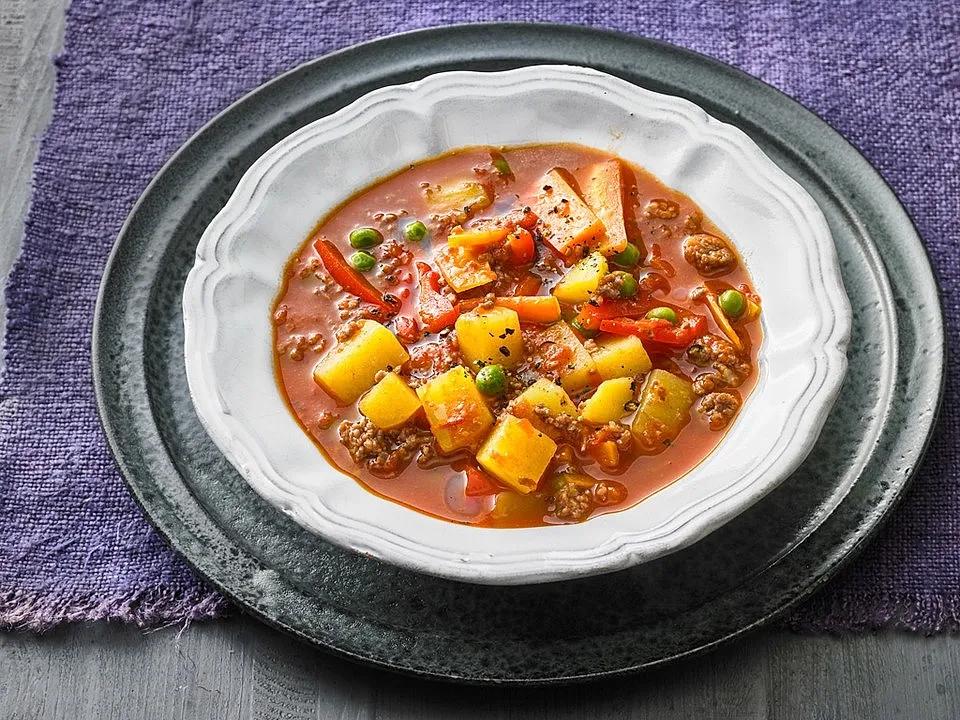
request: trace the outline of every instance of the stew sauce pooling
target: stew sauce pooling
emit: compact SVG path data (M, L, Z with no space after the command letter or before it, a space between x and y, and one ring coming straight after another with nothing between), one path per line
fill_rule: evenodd
M377 494L447 520L486 526L515 527L574 522L636 503L685 474L713 450L755 384L760 304L733 246L689 198L664 186L650 174L602 151L570 144L502 149L470 148L416 164L362 191L329 215L288 263L273 314L278 378L294 415L332 463Z

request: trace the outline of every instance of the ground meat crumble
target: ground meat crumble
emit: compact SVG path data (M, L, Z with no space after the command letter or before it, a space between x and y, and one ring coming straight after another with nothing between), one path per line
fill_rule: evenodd
M750 362L739 354L730 342L716 335L707 334L694 341L687 349L687 357L690 362L701 367L712 366L713 371L697 376L694 380L693 387L695 394L704 395L725 387L739 387L750 374L752 367Z
M662 199L653 199L646 204L643 211L643 215L648 218L672 219L678 217L680 209L679 204L673 201Z
M559 519L577 522L584 520L591 514L595 507L615 504L622 501L626 497L625 489L618 484L605 481L596 481L593 485L582 484L572 481L560 482L558 487L548 499L547 510Z
M700 274L706 277L711 277L729 272L737 266L737 257L726 241L719 237L705 233L699 233L685 237L682 246L683 254L686 261L695 267Z
M602 277L595 292L595 295L611 300L618 300L621 296L621 291L623 283L623 276L619 273L616 272L612 273L608 273Z
M368 468L371 472L383 476L396 475L406 467L417 452L424 446L432 443L432 436L429 432L410 425L394 430L381 430L369 419L362 417L355 421L343 421L338 430L341 443L346 447L353 461Z
M736 414L740 406L740 401L737 395L726 392L713 392L703 397L697 410L707 418L711 430L720 430L726 427Z
M413 255L404 245L391 240L382 244L380 251L380 261L377 267L377 276L384 279L390 285L409 282L412 278L411 273L404 268L411 263Z

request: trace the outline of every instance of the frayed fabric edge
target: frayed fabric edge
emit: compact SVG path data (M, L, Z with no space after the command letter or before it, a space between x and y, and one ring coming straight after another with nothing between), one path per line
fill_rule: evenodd
M813 633L850 634L881 630L903 630L930 636L935 634L960 632L960 593L921 593L901 593L871 594L863 593L817 596L794 611L778 624L795 632Z
M227 614L231 606L219 593L205 588L185 592L161 588L149 588L111 594L106 596L81 593L66 596L41 592L7 591L0 590L0 629L39 632L47 631L59 625L72 622L115 621L130 623L146 630L179 625L186 627L192 622L219 618Z

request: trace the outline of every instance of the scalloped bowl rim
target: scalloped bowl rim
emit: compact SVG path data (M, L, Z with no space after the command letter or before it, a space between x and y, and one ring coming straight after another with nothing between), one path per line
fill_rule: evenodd
M338 545L414 570L457 580L488 584L528 584L610 572L644 562L687 546L736 516L788 477L811 451L843 382L852 317L830 231L819 207L802 187L779 168L738 128L716 120L687 100L642 89L616 77L585 67L546 65L489 73L459 71L434 74L416 82L381 88L283 138L252 165L201 238L183 293L186 369L191 395L201 422L219 449L258 494L309 530ZM663 490L629 508L576 525L515 529L476 528L431 517L377 496L327 462L293 418L273 378L272 343L247 349L242 343L270 331L269 312L286 258L303 242L312 224L294 237L281 236L284 249L250 239L277 233L288 218L304 212L293 198L297 194L334 193L311 208L314 223L344 198L388 173L390 166L369 168L418 143L447 150L468 145L577 142L582 133L599 132L595 118L580 126L551 128L558 135L506 143L482 141L484 134L542 133L549 124L541 112L532 130L496 126L496 121L476 122L477 100L495 105L519 94L528 106L565 104L582 112L615 113L604 147L654 172L666 183L690 195L734 239L764 300L764 340L759 351L759 381L724 440L703 462ZM343 143L353 163L361 163L351 188L311 189L303 176L308 155L338 152ZM658 163L631 156L631 144L656 133L684 135L663 174L654 170ZM757 275L755 265L768 265L771 277L787 259L802 263L806 311L798 317L797 296L785 297L790 276L775 283ZM768 449L742 460L736 449L748 453L773 417L782 421ZM752 192L739 197L732 181L722 188L704 185L698 193L690 188L731 171ZM776 260L753 226L780 230ZM411 133L392 139L390 128L409 121ZM716 195L739 198L741 207L713 201ZM783 380L784 372L800 387L789 407L791 385ZM263 373L268 370L275 397L266 396ZM745 206L755 213L745 225L739 215ZM477 142L450 141L472 131ZM264 286L272 283L270 302L263 306ZM771 349L771 336L785 346Z

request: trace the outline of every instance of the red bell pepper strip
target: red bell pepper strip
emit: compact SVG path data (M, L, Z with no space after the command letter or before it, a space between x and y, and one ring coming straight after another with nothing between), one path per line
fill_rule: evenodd
M497 484L482 470L473 466L468 466L466 470L466 480L465 495L471 497L490 495L499 492Z
M658 318L648 319L639 319L619 318L602 320L600 324L600 330L614 334L623 335L633 335L644 341L675 347L685 347L706 331L706 318L699 315L687 315L675 326L667 320Z
M358 272L352 268L334 244L324 239L319 239L314 243L314 247L318 253L327 271L338 285L345 291L357 297L361 300L375 305L390 314L395 314L399 303L391 304L384 298L383 294Z
M408 316L401 316L396 318L395 324L396 326L396 334L401 341L406 344L412 344L420 340L422 336L422 331L416 319Z
M517 229L506 237L505 244L509 252L512 264L517 265L525 265L531 263L535 259L536 255L534 239L531 233L522 227Z
M601 330L601 321L620 318L642 317L653 307L646 296L639 296L634 298L619 300L605 300L597 304L585 303L577 317L579 325L587 330Z
M448 298L440 292L440 275L426 263L418 261L416 264L420 279L418 310L421 320L429 331L435 333L453 325L460 313L458 307Z

